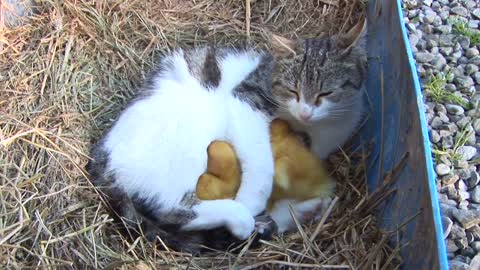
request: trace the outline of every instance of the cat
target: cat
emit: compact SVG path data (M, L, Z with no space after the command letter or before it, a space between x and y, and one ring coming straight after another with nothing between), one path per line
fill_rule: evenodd
M255 217L263 212L271 192L274 167L269 137L269 124L279 106L272 98L271 87L274 62L272 55L266 52L250 49L204 47L193 49L178 49L163 56L159 67L140 89L138 96L121 114L112 127L92 149L92 158L87 167L93 183L102 189L118 214L129 223L143 222L170 247L182 251L196 253L200 245L217 246L210 230L226 227L235 240L246 240L255 229ZM242 180L235 199L204 201L198 199L194 193L198 177L205 171L207 163L206 147L215 139L227 141L233 145L241 162Z
M367 68L366 46L367 20L361 20L347 32L324 37L292 40L272 34L272 50L276 60L276 64L273 77L272 92L279 104L279 117L288 121L296 132L302 134L297 137L305 138L304 143L309 146L315 155L321 159L325 159L333 152L339 149L352 134L363 117L365 106L363 98ZM287 232L295 229L296 225L291 215L292 208L294 213L300 219L313 214L315 221L320 218L328 206L332 198L318 198L302 201L291 199L281 200L275 203L270 213L271 217L279 224L279 231Z
M312 150L320 159L325 159L333 152L337 151L349 138L357 127L363 116L365 105L363 99L367 66L365 42L366 44L366 20L361 20L345 34L339 34L328 37L292 40L277 36L272 37L272 45L281 56L277 64L278 71L274 77L272 92L280 102L282 109L280 113L284 119L288 120L297 131L305 131L310 137Z

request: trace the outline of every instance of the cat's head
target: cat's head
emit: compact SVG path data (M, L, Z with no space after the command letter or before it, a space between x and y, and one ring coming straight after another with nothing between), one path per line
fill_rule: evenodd
M366 51L365 47L366 39L366 21L362 20L347 33L311 39L304 39L292 40L277 36L272 36L272 47L277 63L273 81L273 93L284 109L288 110L293 117L305 124L309 124L322 119L339 117L344 113L353 109L353 104L357 104L361 98L362 90L367 68Z

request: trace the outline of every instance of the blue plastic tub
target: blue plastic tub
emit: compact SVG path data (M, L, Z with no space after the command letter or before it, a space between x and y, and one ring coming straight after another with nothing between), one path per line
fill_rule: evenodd
M368 173L368 187L370 192L377 190L383 183L384 176L388 174L403 161L405 165L397 174L393 187L395 191L376 211L380 227L390 231L396 231L391 240L392 245L401 247L403 262L402 269L412 270L419 269L448 269L448 264L441 221L436 185L426 119L424 113L424 102L414 60L403 21L401 0L371 0L368 5L368 53L369 57L368 100L370 108L368 120L361 130L359 138L363 144L373 142Z

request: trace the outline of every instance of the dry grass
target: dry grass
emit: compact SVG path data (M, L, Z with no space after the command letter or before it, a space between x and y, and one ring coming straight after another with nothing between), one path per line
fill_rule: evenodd
M0 28L0 268L15 269L39 268L172 269L224 269L231 268L254 269L258 268L283 269L339 268L346 269L393 269L399 265L398 249L387 246L387 234L377 228L371 210L385 192L367 196L363 166L351 166L349 157L339 156L335 163L336 172L340 180L339 197L327 219L304 228L301 232L263 244L261 248L235 255L220 252L207 257L192 258L188 255L161 251L140 238L130 242L117 231L103 204L89 182L84 169L91 140L95 140L112 121L151 67L156 54L173 46L188 46L209 43L226 44L262 41L266 30L289 36L312 36L346 30L362 14L363 8L359 1L345 0L289 1L283 0L261 1L219 1L207 0L185 1L178 0L166 1L124 0L102 1L68 0L64 1L40 0L39 13L23 26L12 29Z

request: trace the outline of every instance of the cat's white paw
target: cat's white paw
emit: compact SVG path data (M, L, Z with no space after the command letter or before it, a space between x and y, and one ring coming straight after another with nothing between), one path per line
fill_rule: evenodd
M250 215L252 216L256 216L265 211L267 201L270 194L269 193L268 195L263 192L259 191L261 192L256 191L258 192L252 192L252 194L248 194L245 196L241 196L244 194L237 194L237 196L234 200L242 204L250 211Z
M240 240L244 240L248 238L253 232L255 228L255 219L247 209L240 209L234 213L230 213L232 214L230 221L226 224L228 228L233 235Z

